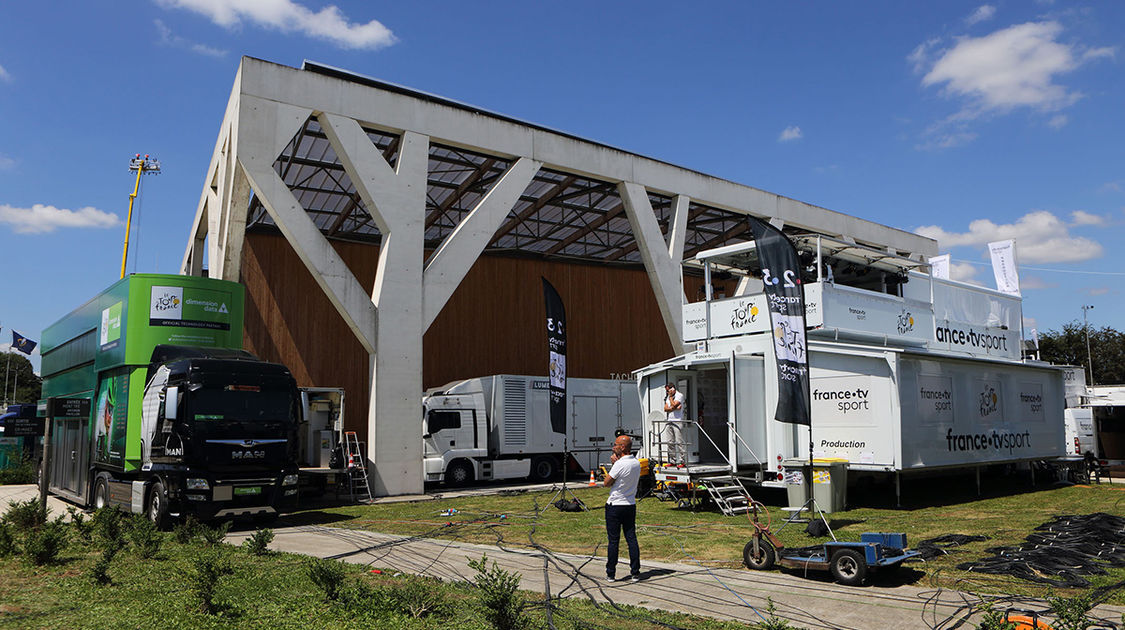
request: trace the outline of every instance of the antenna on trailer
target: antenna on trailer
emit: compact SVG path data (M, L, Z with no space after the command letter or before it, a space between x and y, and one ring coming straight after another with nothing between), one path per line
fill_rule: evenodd
M146 154L142 157L138 152L131 160L129 166L130 171L136 171L137 174L134 191L130 194L123 254L121 266L120 278L125 278L126 265L129 243L129 236L131 228L131 219L135 199L138 195L141 176L146 173L156 174L160 173L160 162Z

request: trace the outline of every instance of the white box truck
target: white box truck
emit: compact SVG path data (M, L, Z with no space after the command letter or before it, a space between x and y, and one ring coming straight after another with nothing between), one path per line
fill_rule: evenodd
M527 478L540 482L551 481L561 469L586 471L594 469L600 460L608 460L615 437L620 430L635 436L634 449L640 449L641 413L635 385L630 381L570 378L567 382L567 434L553 432L549 415L547 378L516 375L494 375L457 382L430 393L423 398L424 481L460 484L476 481ZM563 462L564 449L570 452L570 461Z
M1057 458L1063 454L1064 371L1048 364L1020 360L1018 334L1021 312L1019 299L976 286L940 280L915 271L921 263L850 243L808 236L797 241L812 269L834 268L834 283L821 274L804 280L810 362L813 458L846 462L849 472L894 474L896 485L900 474ZM684 343L696 343L697 351L637 370L650 456L662 459L664 383L676 383L687 399L685 418L697 428L687 467L657 467L656 481L684 482L703 475L734 473L765 485L785 485L783 459L809 457L809 427L776 422L777 382L772 330L760 282L753 279L756 260L752 242L700 253L694 261L704 267L706 288L713 268L745 276L736 297L684 305Z

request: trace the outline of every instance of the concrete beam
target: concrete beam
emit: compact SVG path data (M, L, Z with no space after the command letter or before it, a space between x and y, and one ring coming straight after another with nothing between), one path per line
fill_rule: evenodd
M423 278L423 332L428 329L485 248L540 168L540 163L525 158L521 158L510 166L501 178L477 204L431 256L425 268Z
M423 490L421 441L418 436L422 417L423 255L429 138L410 132L402 134L395 170L391 168L356 120L323 113L318 118L324 131L358 193L382 233L378 264L371 300L379 311L375 332L380 346L369 358L371 381L368 424L368 455L373 493L380 496L419 493Z
M683 347L682 320L682 308L684 300L681 259L674 259L675 252L679 252L682 258L684 231L679 232L679 242L666 243L662 234L645 188L637 183L623 182L617 188L623 202L647 273L651 284L671 343L677 349ZM686 199L677 201L676 213L686 215ZM670 236L676 237L677 233L673 226Z
M248 99L250 114L241 119L238 164L244 171L247 181L296 253L359 341L370 354L376 350L376 311L364 288L322 234L274 169L273 162L311 112L303 109L256 99Z

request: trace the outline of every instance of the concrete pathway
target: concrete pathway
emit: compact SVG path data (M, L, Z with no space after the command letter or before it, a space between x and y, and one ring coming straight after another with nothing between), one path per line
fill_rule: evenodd
M888 584L878 578L864 587L846 587L830 582L824 574L811 574L808 578L789 573L752 571L741 569L707 569L692 565L643 561L643 579L637 583L621 582L609 583L604 580L604 558L493 547L434 539L413 538L346 529L304 525L276 528L272 549L361 564L454 581L471 579L475 572L468 567L468 561L486 554L491 561L522 576L521 589L549 593L554 597L583 598L605 606L607 621L615 615L614 604L625 604L750 623L763 620L769 597L777 608L776 615L798 627L849 630L884 630L890 628L973 628L980 618L970 614L977 597L957 591ZM1096 615L1119 623L1125 607L1102 606ZM250 532L231 534L231 543L240 543ZM1041 603L1028 602L1028 608L1046 609ZM617 575L627 575L627 565L622 563Z

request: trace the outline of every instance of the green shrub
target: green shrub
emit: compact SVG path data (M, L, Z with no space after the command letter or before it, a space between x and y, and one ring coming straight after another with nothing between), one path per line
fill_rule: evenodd
M29 499L21 502L10 500L8 509L0 519L10 524L18 531L33 529L47 522L49 509L41 505L38 499Z
M0 558L7 557L18 553L18 548L12 526L6 522L0 521Z
M412 577L397 586L388 586L380 591L381 607L417 619L433 616L446 616L451 612L452 606L443 591L432 584L430 579L424 578Z
M267 555L269 552L268 545L274 538L274 533L272 529L266 528L262 528L257 530L247 539L243 543L243 547L247 549L251 554L258 556Z
M193 515L188 515L181 523L177 523L173 528L173 537L176 542L180 544L189 544L199 535L201 524Z
M1046 597L1051 609L1056 618L1054 626L1055 630L1085 630L1093 625L1092 621L1088 619L1087 614L1093 605L1090 595L1087 594L1069 598L1065 597Z
M216 527L211 527L201 524L199 528L199 533L206 544L213 547L222 544L231 526L231 522L227 521Z
M1016 623L1007 620L1007 613L994 608L993 603L989 601L983 601L979 606L982 613L980 624L977 626L978 630L1016 630Z
M66 547L68 534L68 530L61 516L55 520L43 524L26 532L24 541L23 550L25 558L35 565L39 566L54 562L61 551Z
M70 520L70 524L76 535L79 539L86 543L92 542L93 526L92 521L87 519L85 513L72 506L68 506L67 510Z
M207 614L215 614L220 608L215 601L216 592L222 577L232 574L233 570L225 549L217 545L197 553L191 562L191 568L188 572L188 581L193 594L199 602L201 610Z
M131 520L127 536L141 558L149 559L155 556L159 551L164 539L163 535L155 524L144 515L140 514L134 514Z
M9 467L4 469L0 469L0 485L29 484L37 483L37 466L35 461L30 459L24 459L18 465Z
M339 561L315 558L306 563L306 573L312 582L323 591L327 600L336 601L340 599L345 577L345 571L343 565Z
M110 547L104 548L99 560L90 568L90 577L98 584L103 585L110 584L112 581L108 573L109 566L118 551L118 547Z
M786 620L777 616L776 606L771 598L767 597L766 618L752 627L756 630L795 630L793 626Z
M523 603L518 594L519 584L522 578L519 574L505 571L494 560L490 569L487 564L487 556L483 555L479 560L469 560L468 565L477 572L472 581L477 587L477 596L484 610L485 620L496 630L514 630L525 627L529 622L523 611Z
M91 520L92 537L102 549L113 548L115 551L125 545L125 532L124 513L115 506L105 506L95 511Z

